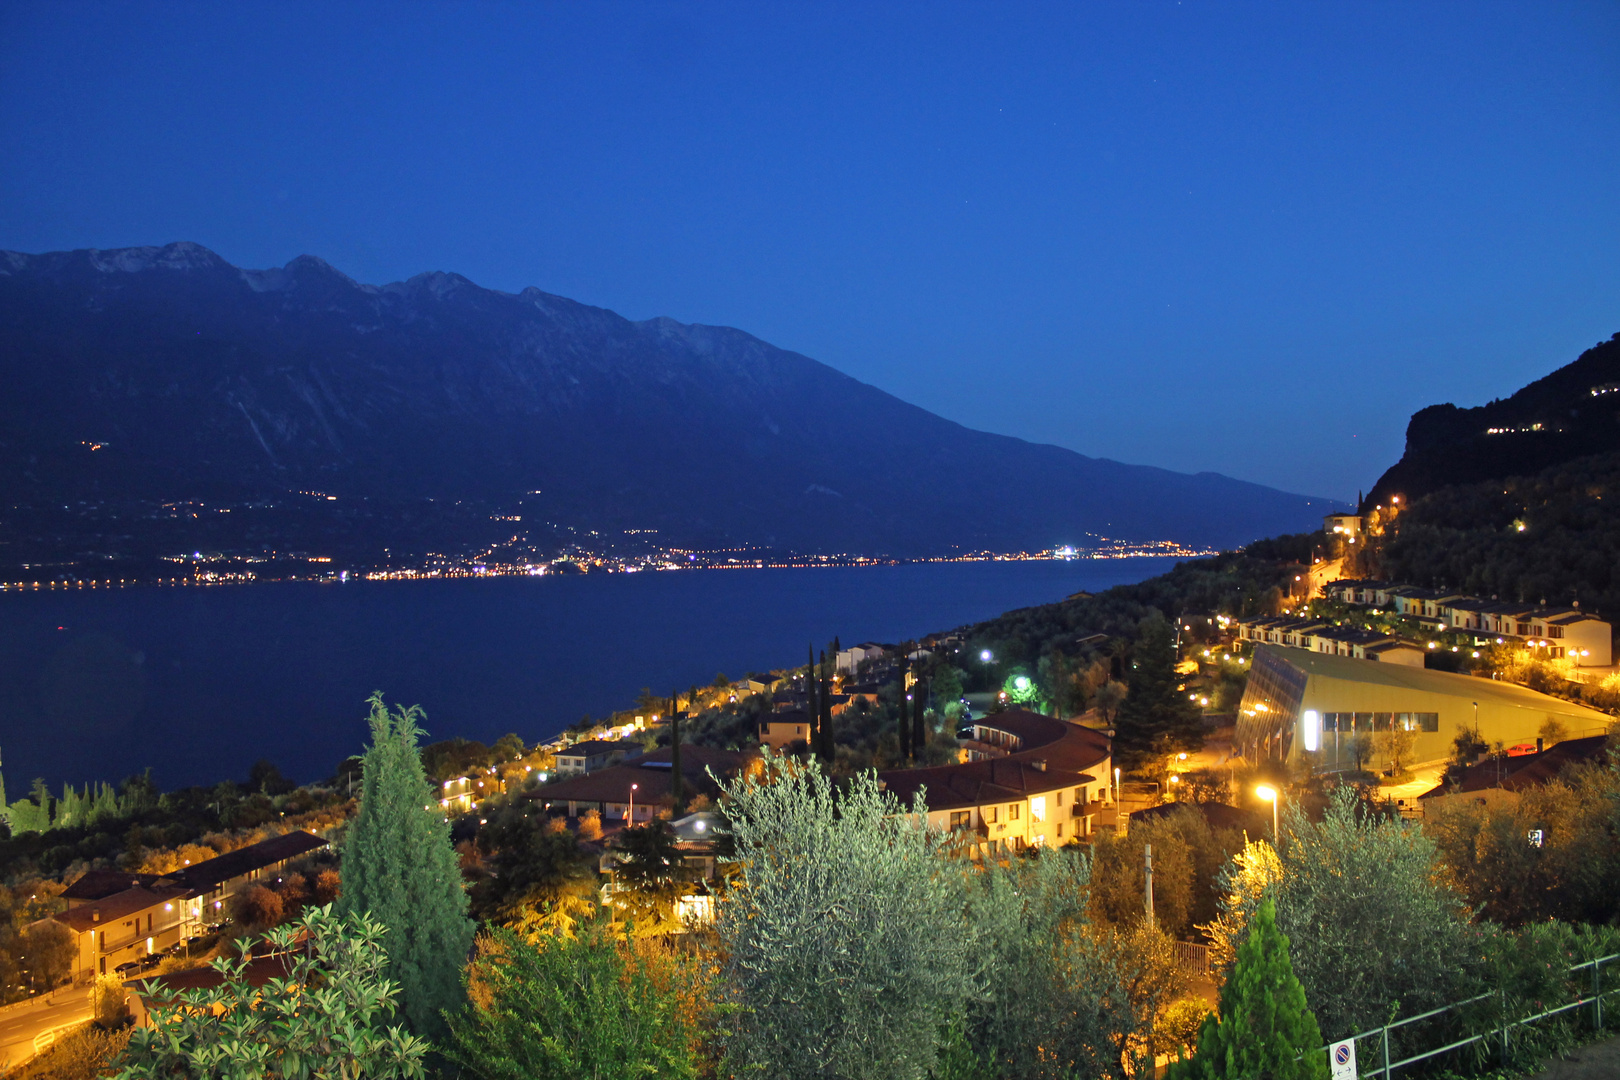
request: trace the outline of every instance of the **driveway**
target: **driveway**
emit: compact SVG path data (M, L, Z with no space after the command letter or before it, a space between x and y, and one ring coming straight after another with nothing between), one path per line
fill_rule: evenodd
M89 993L85 987L66 987L48 996L46 1004L17 1006L0 1013L0 1073L19 1066L49 1046L57 1037L76 1026L88 1022L93 1016Z

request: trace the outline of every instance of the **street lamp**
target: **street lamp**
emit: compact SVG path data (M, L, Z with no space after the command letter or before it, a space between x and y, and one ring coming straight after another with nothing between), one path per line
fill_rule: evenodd
M1261 785L1256 788L1256 793L1262 800L1270 802L1273 808L1273 840L1275 846L1278 842L1279 827L1278 818L1278 807L1280 796L1278 791L1268 785Z
M638 785L633 783L630 787L629 806L629 811L627 819L627 826L633 826L634 798L635 791L638 789Z
M1119 800L1120 782L1122 772L1121 768L1117 767L1114 770L1114 802L1116 806Z

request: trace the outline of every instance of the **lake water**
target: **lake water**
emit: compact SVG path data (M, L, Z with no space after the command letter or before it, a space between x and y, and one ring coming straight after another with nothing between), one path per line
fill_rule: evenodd
M643 686L658 692L803 662L808 642L900 640L1165 572L1173 559L1141 558L1104 561L912 564L893 567L715 571L331 584L285 583L204 588L139 588L0 595L0 762L12 800L38 775L53 783L115 780L149 766L164 788L244 777L252 762L265 756L301 782L327 776L365 741L364 698L378 688L392 701L423 705L430 738L461 736L489 741L511 730L537 742L582 717L628 706Z

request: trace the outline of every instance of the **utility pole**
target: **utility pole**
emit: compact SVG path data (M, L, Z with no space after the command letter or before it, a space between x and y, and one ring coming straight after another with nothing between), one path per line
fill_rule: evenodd
M1155 920L1153 889L1152 848L1151 844L1144 844L1145 906L1146 918L1151 925Z

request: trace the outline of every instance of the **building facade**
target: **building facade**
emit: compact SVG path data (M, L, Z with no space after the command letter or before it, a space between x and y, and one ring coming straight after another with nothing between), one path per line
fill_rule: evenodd
M1489 744L1533 744L1545 722L1553 719L1571 736L1607 733L1613 719L1602 712L1513 684L1488 679L1270 645L1257 645L1245 693L1239 706L1234 749L1249 760L1307 760L1316 768L1329 771L1355 768L1358 736L1372 736L1377 757L1380 734L1396 731L1410 733L1409 762L1445 759L1460 728L1475 731Z

